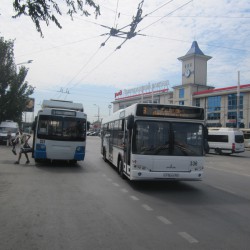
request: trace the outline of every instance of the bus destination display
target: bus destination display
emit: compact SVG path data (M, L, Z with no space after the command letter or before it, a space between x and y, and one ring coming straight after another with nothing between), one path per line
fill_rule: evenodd
M155 117L173 117L177 118L177 117L181 118L190 119L196 119L203 120L204 118L204 114L203 109L196 107L179 106L165 105L160 105L142 104L138 104L137 109L136 115L140 116Z

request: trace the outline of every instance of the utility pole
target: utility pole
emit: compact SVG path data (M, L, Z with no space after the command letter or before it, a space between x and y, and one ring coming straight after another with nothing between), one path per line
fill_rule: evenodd
M97 106L98 110L98 116L97 114L98 118L98 123L100 121L99 117L100 119L100 107L96 104L93 105Z
M238 78L237 93L237 118L236 120L237 124L237 128L241 127L240 126L240 71L238 71Z

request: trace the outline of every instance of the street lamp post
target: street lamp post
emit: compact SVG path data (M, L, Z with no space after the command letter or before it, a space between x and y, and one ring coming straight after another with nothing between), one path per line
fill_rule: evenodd
M240 126L240 71L238 71L238 78L237 93L237 110L236 114L237 112L236 118L237 116L236 120L237 124L236 125L238 129Z
M93 104L98 107L98 121L99 123L100 112L100 108L97 104Z
M33 62L33 60L29 60L25 62L22 62L15 65L18 65L29 64Z

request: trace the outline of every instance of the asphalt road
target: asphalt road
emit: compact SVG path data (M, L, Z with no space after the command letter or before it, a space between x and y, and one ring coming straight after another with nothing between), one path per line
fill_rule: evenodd
M214 155L210 154L206 156L205 177L202 182L131 182L121 179L114 168L102 160L100 153L100 137L88 137L86 160L75 166L60 163L52 165L36 165L33 160L27 166L23 157L20 165L13 164L16 158L6 146L0 145L0 249L86 249L139 249L214 249L250 249L250 166L249 162L250 150L240 155L226 156Z

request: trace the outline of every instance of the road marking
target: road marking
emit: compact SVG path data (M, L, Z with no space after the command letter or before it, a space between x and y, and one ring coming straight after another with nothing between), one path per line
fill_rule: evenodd
M234 171L228 170L219 169L214 167L209 166L205 166L205 168L214 169L218 171L222 171L223 172L235 174L241 176L250 177L250 174L242 174Z
M117 187L121 186L117 183L114 183L114 181L112 184Z
M233 191L227 189L219 186L213 186L216 188L222 191L230 193L236 195L237 193Z
M131 196L129 197L135 201L138 201L140 199L135 196Z
M103 177L106 177L106 174L102 174Z
M120 190L123 191L121 192L128 193L128 190L124 188Z
M143 204L142 206L145 210L149 211L153 211L153 208L152 208L146 204Z
M193 237L187 233L185 232L179 232L178 234L185 239L190 243L198 243L198 240L197 240Z
M106 180L111 182L113 180L109 178L106 178L108 179Z
M166 218L162 216L157 216L158 219L165 224L169 225L173 223Z

